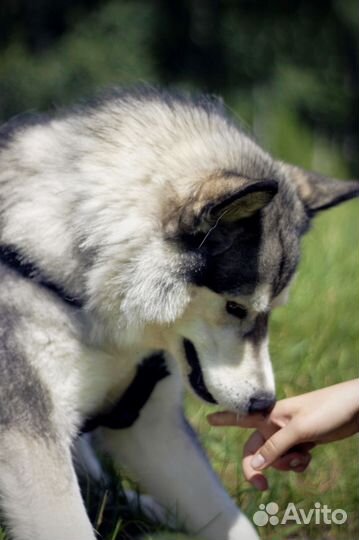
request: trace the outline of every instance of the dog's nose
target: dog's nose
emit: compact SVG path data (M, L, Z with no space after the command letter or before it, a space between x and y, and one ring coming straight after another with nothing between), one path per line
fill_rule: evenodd
M273 408L276 402L276 397L272 394L263 393L255 395L249 401L248 414L253 413L260 412L264 414L268 414Z

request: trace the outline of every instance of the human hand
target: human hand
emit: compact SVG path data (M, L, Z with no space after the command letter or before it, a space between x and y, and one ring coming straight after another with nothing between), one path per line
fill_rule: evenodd
M212 414L208 416L209 423L214 426L237 426L257 429L250 437L244 447L243 468L246 479L259 489L264 490L268 488L267 480L261 471L270 466L280 470L292 470L296 472L303 472L307 467L311 459L310 450L317 444L339 440L350 436L359 431L359 379L339 384L301 395L279 401L267 416L258 413L246 416L240 416L231 412L221 412Z

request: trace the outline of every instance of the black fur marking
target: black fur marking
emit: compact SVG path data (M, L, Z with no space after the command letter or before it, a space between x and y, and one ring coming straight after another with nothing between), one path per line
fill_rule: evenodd
M40 269L36 265L31 262L26 260L16 249L8 245L0 245L0 263L15 271L23 277L32 280L37 284L49 290L61 298L61 300L74 307L79 308L83 307L83 302L77 298L74 298L66 294L62 287L54 283L43 276Z
M140 416L141 409L145 406L158 382L170 375L163 353L159 352L143 360L141 364L137 367L137 372L132 382L121 397L110 409L91 418L86 421L81 430L83 432L89 432L101 426L113 429L123 429L131 427Z
M206 261L202 268L202 272L194 277L195 284L205 286L217 293L239 294L251 294L254 290L259 281L259 258L262 234L261 220L256 217L244 219L236 225L221 225L210 234L201 249ZM218 247L224 244L228 248L223 251Z
M192 267L188 267L187 279L199 286L205 286L219 294L238 295L250 295L261 284L270 285L273 297L277 296L289 282L298 265L300 253L300 238L308 230L310 222L303 205L291 190L283 183L270 204L251 217L240 220L234 224L220 223L205 237L204 233L182 234L179 240L185 250L196 255L199 262L196 271Z
M187 361L191 368L191 372L189 375L189 380L191 385L194 390L201 398L210 403L214 404L218 403L216 401L208 390L205 384L197 352L192 342L188 339L184 339L183 342L186 357Z
M250 341L255 345L260 344L266 336L268 331L268 325L269 313L265 312L258 314L254 322L253 328L249 332L244 335L244 338Z
M53 434L50 418L52 409L51 397L39 378L35 370L26 359L25 355L16 339L15 330L16 326L19 322L19 316L13 311L0 305L0 371L1 375L0 396L0 430L12 428L30 433L31 435L48 436Z

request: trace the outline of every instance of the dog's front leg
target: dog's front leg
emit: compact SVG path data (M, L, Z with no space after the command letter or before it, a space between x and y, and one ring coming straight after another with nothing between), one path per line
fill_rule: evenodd
M2 432L0 439L0 492L2 515L10 530L10 537L15 540L95 540L95 535L86 513L73 467L69 448L58 443L49 436L44 438L35 435L31 436L13 428L7 432Z
M158 381L149 396L148 400L142 407L139 415L132 425L124 429L102 429L103 441L106 449L118 465L127 467L145 489L173 515L174 514L179 525L184 524L189 533L193 533L206 540L253 540L259 538L245 516L241 513L225 491L211 467L192 430L184 418L182 408L182 380L177 368L172 359L166 358L170 375Z

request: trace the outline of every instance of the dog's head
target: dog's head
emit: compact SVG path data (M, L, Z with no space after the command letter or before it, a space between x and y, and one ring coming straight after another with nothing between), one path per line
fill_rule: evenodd
M128 182L131 210L115 232L120 235L122 248L102 258L112 263L104 268L106 282L101 278L95 297L114 323L120 340L136 345L141 338L145 348L167 348L181 363L190 386L201 398L242 413L270 408L274 401L274 382L268 350L268 322L272 308L284 302L299 261L301 239L316 214L359 194L359 182L332 180L273 159L235 125L217 103L207 100L194 103L186 98L177 100L167 96L164 101L155 97L142 108L140 126L148 125L149 134L141 136L142 153L132 152L136 160L136 174L141 177L141 183ZM114 203L110 222L113 232L119 210Z
M182 361L190 387L202 399L241 413L269 410L275 402L275 388L268 348L268 321L272 309L286 301L289 288L299 261L301 236L307 231L314 216L320 211L336 205L359 194L359 183L331 180L283 163L277 163L272 169L273 177L250 180L233 171L220 171L205 179L168 224L168 241L176 242L185 258L186 280L191 283L191 299L182 315L174 325L178 338L175 354Z

